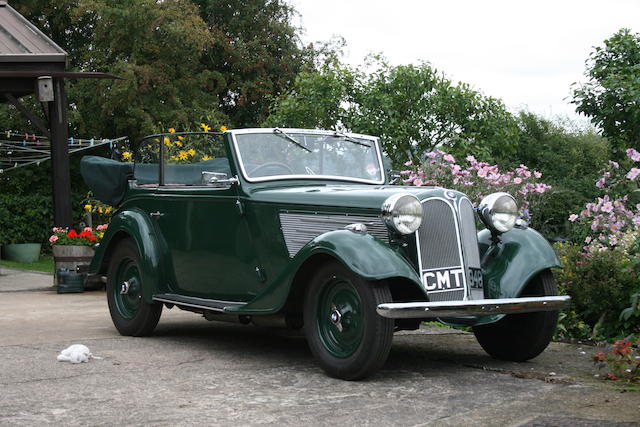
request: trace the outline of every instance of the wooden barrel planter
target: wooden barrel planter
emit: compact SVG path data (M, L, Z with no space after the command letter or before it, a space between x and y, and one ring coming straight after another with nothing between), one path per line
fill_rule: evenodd
M70 271L75 272L78 266L87 266L90 264L94 254L94 251L91 247L82 245L56 245L52 246L55 265L54 272L54 288L58 283L57 273L59 269L67 269Z

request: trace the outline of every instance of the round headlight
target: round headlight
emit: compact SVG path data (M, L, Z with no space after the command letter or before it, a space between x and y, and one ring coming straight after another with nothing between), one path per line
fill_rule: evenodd
M510 195L503 192L489 194L481 201L478 207L478 211L481 219L486 226L493 231L503 233L509 231L514 227L519 215L518 208L515 199Z
M422 219L422 206L419 200L414 195L398 193L393 195L386 199L382 206L382 217L387 226L401 234L410 234L414 232L420 227Z

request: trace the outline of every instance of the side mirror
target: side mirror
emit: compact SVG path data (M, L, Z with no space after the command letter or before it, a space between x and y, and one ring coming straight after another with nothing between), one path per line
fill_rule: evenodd
M201 182L203 185L217 187L227 187L238 183L238 179L234 177L230 178L225 173L202 171Z

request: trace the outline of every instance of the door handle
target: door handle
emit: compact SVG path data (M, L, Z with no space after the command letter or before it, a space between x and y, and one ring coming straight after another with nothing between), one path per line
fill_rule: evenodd
M152 217L158 218L164 216L164 213L162 213L158 211L154 212L151 212L149 215Z

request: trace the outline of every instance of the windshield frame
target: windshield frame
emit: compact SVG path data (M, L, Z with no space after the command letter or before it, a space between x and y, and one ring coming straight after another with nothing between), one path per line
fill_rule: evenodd
M258 182L274 181L295 179L314 180L348 181L352 182L381 185L385 183L386 176L378 137L352 133L341 133L349 137L364 139L371 142L375 151L375 155L377 159L381 177L379 180L358 178L346 176L328 175L310 175L306 174L280 175L257 177L251 178L245 169L243 160L238 145L236 135L247 134L273 134L275 128L252 128L248 129L240 129L226 131L231 134L232 147L235 155L237 156L238 166L244 180L251 183ZM277 128L290 135L295 134L325 135L341 138L339 134L335 136L335 131L329 130L297 129L295 128Z

